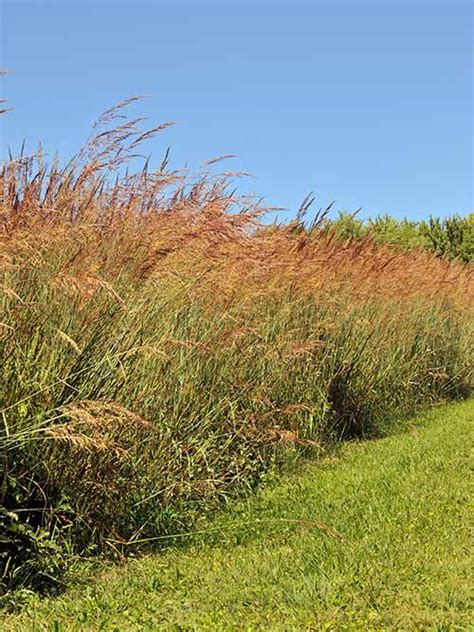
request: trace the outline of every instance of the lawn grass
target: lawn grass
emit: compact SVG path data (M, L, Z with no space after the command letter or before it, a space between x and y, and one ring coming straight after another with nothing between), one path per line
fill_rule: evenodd
M263 488L254 497L231 506L217 518L201 528L208 533L191 538L185 545L129 562L122 567L104 566L95 580L86 572L80 583L55 600L30 596L22 612L5 617L3 630L251 630L468 630L471 621L469 572L473 562L468 544L471 519L469 465L474 430L474 400L436 409L411 421L406 431L378 441L345 445L338 456L307 463Z

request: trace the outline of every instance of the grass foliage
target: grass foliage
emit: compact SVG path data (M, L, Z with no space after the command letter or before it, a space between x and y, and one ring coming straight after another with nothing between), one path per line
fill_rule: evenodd
M0 452L1 536L9 553L2 556L2 593L19 586L38 588L38 574L24 569L48 558L49 545L59 546L62 554L102 552L120 554L153 537L191 527L195 519L232 494L255 486L286 451L318 450L329 441L378 434L388 420L435 402L466 396L472 389L472 269L419 250L401 251L376 244L371 237L341 242L332 227L321 221L318 229L303 230L300 219L283 226L267 228L260 219L265 210L254 200L233 193L235 173L215 174L208 165L198 174L169 170L167 155L158 168L132 169L139 146L168 125L142 131L138 121L123 116L130 99L105 113L87 145L68 165L46 164L42 155L10 157L0 171ZM59 585L61 563L39 570L41 588ZM26 550L17 546L20 530Z
M472 514L470 469L474 422L474 400L436 409L409 421L402 431L382 440L346 445L337 454L316 463L306 463L276 480L252 497L232 504L209 522L200 523L196 534L183 539L186 544L118 566L106 564L91 569L82 564L80 580L58 599L41 599L35 595L25 596L23 612L4 618L4 632L114 630L277 630L341 630L366 632L397 631L472 630Z

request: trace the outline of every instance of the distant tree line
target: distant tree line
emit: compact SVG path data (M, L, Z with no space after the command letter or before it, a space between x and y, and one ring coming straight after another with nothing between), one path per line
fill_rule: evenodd
M404 218L399 220L387 214L366 220L360 219L356 215L345 212L339 212L337 219L326 219L321 225L333 230L338 238L351 240L372 237L377 243L389 244L406 249L423 248L435 252L438 256L450 259L456 259L464 263L472 263L474 259L474 212L464 217L456 215L442 219L431 216L428 221L415 221Z

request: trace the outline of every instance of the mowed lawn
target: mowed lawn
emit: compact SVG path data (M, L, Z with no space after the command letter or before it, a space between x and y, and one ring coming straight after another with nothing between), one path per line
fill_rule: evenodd
M172 550L131 561L120 567L107 566L93 579L86 572L83 580L59 598L42 600L33 596L21 613L5 617L4 630L340 630L472 630L474 625L471 541L472 531L472 463L470 459L474 436L474 400L455 405L440 408L413 420L404 431L387 439L345 446L338 457L307 463L278 480L247 501L233 504L213 522L202 526L207 532Z

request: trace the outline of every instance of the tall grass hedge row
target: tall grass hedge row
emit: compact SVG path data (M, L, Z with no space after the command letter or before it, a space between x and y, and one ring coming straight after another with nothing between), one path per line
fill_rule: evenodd
M381 434L389 423L426 405L468 396L472 388L472 317L473 269L419 249L401 250L378 244L370 237L341 240L332 226L323 221L311 230L301 230L300 220L268 228L261 219L264 210L253 199L237 196L232 189L237 174L213 174L209 169L194 175L169 169L167 156L156 169L124 170L124 163L133 164L137 146L165 126L143 132L133 120L121 118L126 101L105 114L89 144L68 165L46 164L41 152L30 157L23 154L4 163L0 175L0 497L1 585L4 599L17 587L45 590L61 586L61 576L73 555L122 554L165 541L164 536L190 530L197 520L231 495L251 489L289 455L323 451L331 442Z

